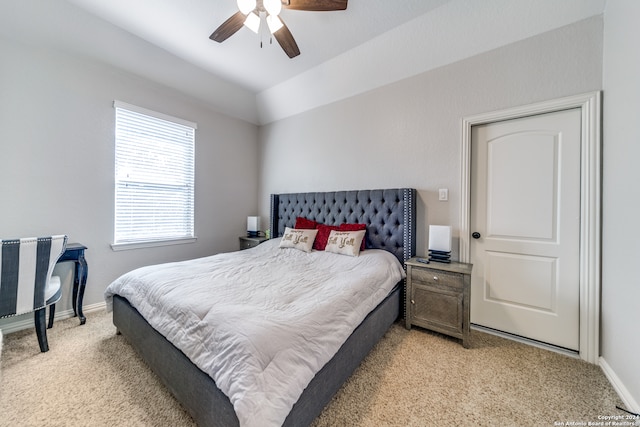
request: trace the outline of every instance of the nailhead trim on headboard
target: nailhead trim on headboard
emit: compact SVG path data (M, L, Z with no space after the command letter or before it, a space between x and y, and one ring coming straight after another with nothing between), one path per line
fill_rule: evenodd
M367 223L366 247L386 250L394 254L401 263L415 255L415 234L416 190L408 187L403 189L384 189L305 193L271 194L271 232L273 237L280 237L284 232L285 227L294 227L296 218L300 216L329 225L338 225L342 223Z

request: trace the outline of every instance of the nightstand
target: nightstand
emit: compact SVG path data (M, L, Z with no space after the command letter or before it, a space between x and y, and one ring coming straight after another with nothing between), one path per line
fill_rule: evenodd
M240 250L248 249L254 247L267 240L268 240L265 236L258 237L239 236L239 246Z
M406 310L405 320L407 329L414 325L461 339L464 347L469 348L470 314L470 286L472 265L457 262L445 263L431 262L427 264L418 262L416 258L411 258L405 262L407 269L406 296L405 304Z

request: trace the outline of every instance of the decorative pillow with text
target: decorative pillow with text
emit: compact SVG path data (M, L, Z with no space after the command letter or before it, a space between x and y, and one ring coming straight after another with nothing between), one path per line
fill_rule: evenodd
M332 230L329 236L325 251L340 254L352 256L358 256L360 252L360 247L366 231L365 230L353 231L344 231Z
M341 231L347 231L366 230L367 227L366 224L360 223L342 223L344 224L340 224L339 229ZM366 239L364 238L363 237L361 245L360 250L365 250L365 243Z
M311 252L315 238L318 232L316 229L293 229L286 227L279 246L281 248L293 248L301 250L305 252Z

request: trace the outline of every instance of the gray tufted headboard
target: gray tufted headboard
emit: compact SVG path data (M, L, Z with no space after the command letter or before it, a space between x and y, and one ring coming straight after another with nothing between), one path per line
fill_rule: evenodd
M386 250L394 254L401 263L415 255L415 205L416 190L408 188L402 189L388 189L279 194L271 194L271 222L270 227L273 237L282 236L286 227L293 228L297 217L301 216L327 225L338 225L342 223L367 223L366 248L376 248Z

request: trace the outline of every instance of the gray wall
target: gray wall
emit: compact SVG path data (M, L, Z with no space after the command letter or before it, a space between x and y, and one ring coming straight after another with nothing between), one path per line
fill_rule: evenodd
M640 254L640 243L635 226L640 216L640 191L637 184L640 180L640 169L638 165L640 154L640 56L636 41L640 39L640 2L633 0L608 0L605 12L604 42L603 151L603 242L602 285L602 357L618 378L610 378L628 392L626 404L635 405L631 410L640 411L640 369L637 361L640 354L640 342L638 338L638 328L640 324L640 285L636 268Z
M114 68L54 51L41 49L0 38L0 237L9 238L54 234L67 234L71 242L78 241L88 246L89 277L84 305L104 303L103 292L110 282L122 273L143 265L205 256L238 248L237 236L246 231L246 216L257 212L258 151L256 126L220 114L181 94ZM114 252L110 247L113 237L114 163L114 99L196 122L196 185L195 224L197 243ZM65 297L58 307L59 313L70 309L71 266L67 263L59 266L56 272L65 279Z
M602 89L602 17L595 17L528 39L341 101L260 127L261 162L260 185L260 208L262 216L268 216L269 193L414 186L419 192L417 235L417 252L426 254L428 224L452 225L456 237L459 230L461 119L466 116ZM438 202L438 188L449 188L449 202Z

